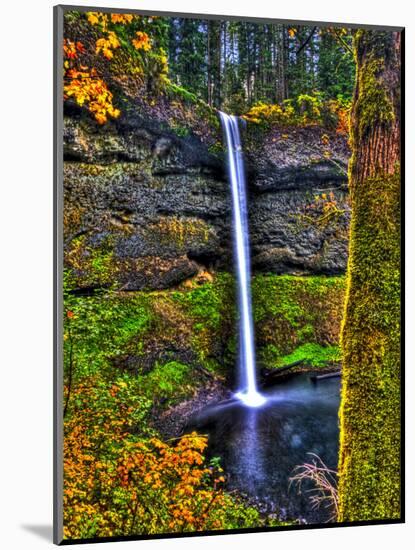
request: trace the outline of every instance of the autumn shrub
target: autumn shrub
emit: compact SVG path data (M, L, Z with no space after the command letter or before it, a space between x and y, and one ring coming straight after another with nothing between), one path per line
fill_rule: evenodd
M301 122L305 124L313 123L317 123L321 121L322 98L320 94L308 95L310 94L301 94L296 98L295 105L295 111Z
M258 102L250 108L248 112L243 115L243 118L249 122L266 126L277 124L283 125L292 123L294 115L294 109L290 101L282 104L269 104L262 102Z
M138 534L146 534L259 526L269 520L261 519L258 512L225 491L225 475L217 461L208 462L205 455L207 438L196 433L189 434L170 442L164 442L148 424L150 401L140 394L140 383L125 375L110 381L102 380L99 376L87 377L76 385L64 424L64 537L73 539Z
M88 40L86 46L80 41L64 40L64 99L74 101L79 107L86 107L98 123L102 125L110 118L118 118L121 111L113 105L114 97L108 86L107 77L112 72L122 74L126 72L142 76L148 88L153 90L167 83L168 64L166 52L161 45L164 28L164 23L159 18L125 14L94 12L86 12L83 16L94 30L95 42L92 50ZM104 70L105 65L99 58L106 60L108 67Z
M338 95L336 100L332 100L328 102L331 110L334 112L337 118L336 125L336 132L340 134L347 135L349 134L349 123L351 107L352 103L351 99L346 98L342 95Z
M67 81L64 85L64 99L68 99L72 98L79 106L86 106L90 112L94 115L96 121L100 124L107 122L109 116L117 119L121 112L113 106L113 95L109 90L103 80L97 77L95 70L87 71L79 71L72 69L66 72Z
M274 125L287 126L297 126L320 125L337 131L337 133L344 134L348 134L348 120L351 102L347 99L340 95L335 99L325 100L319 92L314 94L300 94L296 98L286 100L281 103L272 104L261 102L254 104L242 117L249 122L267 129Z

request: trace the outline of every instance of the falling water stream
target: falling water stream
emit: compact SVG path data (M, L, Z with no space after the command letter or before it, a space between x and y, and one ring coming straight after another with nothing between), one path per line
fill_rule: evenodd
M257 407L265 404L265 397L257 390L254 338L251 297L251 282L247 203L245 174L241 142L237 117L220 112L221 121L227 145L228 155L228 167L232 193L232 202L235 257L238 289L237 288L239 312L239 378L240 388L236 395L246 406Z
M241 142L237 117L220 112L220 116L227 145L229 177L232 193L233 226L239 314L239 387L234 399L227 400L207 407L194 415L186 427L187 432L195 430L208 435L209 444L207 452L209 457L219 457L227 476L227 488L236 491L254 501L260 509L264 505L267 512L276 513L282 519L299 519L311 523L328 521L331 511L326 508L315 510L310 504L308 490L313 489L308 484L301 493L290 485L290 478L298 465L310 460L309 452L317 455L332 469L336 467L338 448L338 433L339 379L328 379L314 384L308 374L293 374L281 379L275 387L259 391L256 376L254 334L252 313L250 259L246 187Z

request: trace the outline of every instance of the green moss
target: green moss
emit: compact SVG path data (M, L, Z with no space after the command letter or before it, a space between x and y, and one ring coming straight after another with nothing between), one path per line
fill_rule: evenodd
M110 380L124 372L133 378L140 377L142 394L157 401L164 399L171 403L178 398L191 395L196 387L203 383L200 377L195 375L198 363L214 374L223 375L223 355L227 340L226 334L233 335L234 325L226 310L233 279L229 274L220 275L214 282L203 284L189 290L124 293L111 290L101 290L92 296L79 296L71 293L74 283L72 272L67 269L65 277L65 309L71 312L71 317L65 317L65 373L69 374L69 359L72 353L74 368L73 376L75 381L98 375ZM177 361L174 349L188 357L188 361ZM129 367L128 358L132 358L133 364L142 366ZM170 353L172 359L166 361Z
M345 317L342 330L343 378L340 417L341 432L339 469L340 481L340 521L349 521L400 518L400 289L400 175L397 171L394 175L385 175L367 179L360 183L354 197Z
M382 72L384 68L384 61L378 58L374 59L369 57L360 73L359 84L360 93L359 98L355 105L356 116L359 121L358 130L361 137L377 124L388 124L394 120L393 104L387 94L387 90L379 84L378 74Z
M324 367L332 363L341 361L341 358L339 346L324 346L314 343L308 343L297 347L292 353L278 358L277 366L281 366L295 362L300 360L304 360L306 366L319 367Z
M168 82L166 88L166 92L171 99L175 99L179 98L188 103L193 104L197 103L199 100L196 95L190 92L186 89L175 84L171 82Z
M395 111L392 96L398 92L383 78L386 60L394 55L392 51L394 47L391 32L358 30L354 36L354 48L356 60L356 85L357 95L351 112L350 135L350 144L352 152L348 170L349 174L349 181L353 184L353 175L359 154L362 150L362 140L375 128L389 128L395 120Z
M222 140L218 140L216 141L208 147L208 151L213 155L223 155L224 153L224 144Z
M104 371L111 371L111 358L124 353L132 338L137 338L136 353L140 348L140 338L150 330L154 320L154 313L149 296L144 293L134 296L125 297L114 292L100 292L92 296L78 296L71 293L70 289L73 284L71 273L67 273L65 279L64 305L66 310L72 312L72 316L65 319L65 359L69 359L69 352L71 345L75 360L76 368L75 377L93 376Z
M149 398L154 401L164 400L168 399L171 405L191 395L194 389L194 385L192 382L191 372L192 370L190 366L176 361L171 361L162 365L157 364L153 370L146 375L139 377L141 385L141 391Z
M172 216L170 217L160 217L155 223L148 225L148 238L164 245L174 245L179 253L186 250L191 244L196 243L207 244L212 236L212 230L210 226L202 220L195 218L180 218Z
M187 122L191 123L194 115L200 120L202 120L206 123L210 130L213 130L215 134L220 128L219 118L217 114L217 111L195 95L187 90L171 82L167 82L165 92L172 103L178 102L183 104L188 110L187 114L188 118ZM183 125L183 129L188 126ZM175 123L173 120L173 126Z
M175 302L181 306L185 315L192 322L192 332L191 343L192 347L202 362L211 361L215 357L222 356L223 359L230 351L229 347L234 333L235 306L234 297L234 278L228 273L218 273L211 282L206 282L200 286L196 286L185 292L172 292L171 296Z
M232 290L234 283L233 277L228 273L218 273L214 280L195 287L186 292L172 292L173 299L184 306L186 313L196 320L198 325L211 327L216 330L220 328L221 320L221 312L228 307L232 298Z
M351 521L399 518L401 514L400 487L401 420L400 369L400 180L399 166L392 165L399 151L399 122L396 117L399 110L399 51L395 33L361 30L356 33L355 46L357 61L357 95L352 114L352 158L349 164L349 183L352 201L352 216L345 313L341 336L343 360L343 377L340 414L339 521Z
M334 346L338 345L341 318L344 296L344 277L269 275L255 275L252 284L253 304L258 356L262 365L269 367L273 367L281 363L281 359L293 353L299 347L308 344L315 344L321 347Z
M108 234L102 238L100 242L93 245L87 242L87 235L81 235L73 239L65 252L65 266L70 270L72 283L74 287L108 287L116 283L117 279L118 269L117 264L114 260L114 235Z
M133 378L140 377L143 394L158 401L165 399L169 404L174 398L174 387L180 396L189 395L204 382L199 375L198 364L219 378L234 373L237 350L234 276L228 273L217 273L215 277L205 274L183 284L181 289L127 293L112 291L102 291L92 296L76 296L67 291L64 304L75 316L65 321L65 328L71 330L75 367L75 379L99 374L111 380L123 371ZM263 364L274 368L286 361L289 354L307 353L310 366L320 365L325 358L329 361L337 343L340 313L342 309L343 283L342 278L257 275L253 279L254 301L258 357ZM68 338L65 342L65 356L67 361L71 342ZM182 366L177 367L177 381L173 366L177 360ZM66 286L74 284L69 271ZM129 356L133 361L134 367L128 366Z
M172 131L178 136L181 137L185 137L189 136L191 132L189 128L186 127L181 125L176 125L178 126L171 126Z

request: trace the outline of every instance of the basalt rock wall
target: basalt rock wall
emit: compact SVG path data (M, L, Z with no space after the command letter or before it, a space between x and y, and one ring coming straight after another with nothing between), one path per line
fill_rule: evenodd
M64 126L64 228L65 264L70 270L73 285L81 290L111 285L118 289L130 290L170 288L204 271L232 270L231 202L224 153L210 147L194 134L181 136L172 128L155 124L144 116L127 117L99 126L86 115L74 112L65 115ZM251 251L254 272L305 274L342 274L346 269L349 214L347 191L348 148L345 137L318 127L280 129L274 128L256 139L250 128L245 129Z

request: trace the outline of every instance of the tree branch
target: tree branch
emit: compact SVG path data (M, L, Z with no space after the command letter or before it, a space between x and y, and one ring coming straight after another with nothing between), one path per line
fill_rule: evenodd
M343 46L352 56L354 55L352 49L337 31L334 27L332 30L336 38Z
M299 48L296 53L297 57L299 54L306 46L311 39L315 32L317 28L317 26L314 26L306 40L303 43Z

